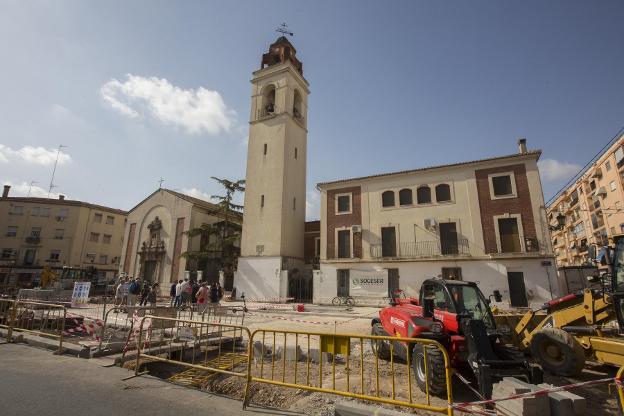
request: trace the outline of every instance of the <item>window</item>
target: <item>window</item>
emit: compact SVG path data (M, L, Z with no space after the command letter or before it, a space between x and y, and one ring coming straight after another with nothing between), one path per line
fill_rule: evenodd
M92 263L94 263L96 258L96 254L94 253L87 253L86 256L86 261Z
M611 181L610 183L610 187L611 191L616 191L617 187L616 189L616 183L615 181Z
M442 270L442 277L443 279L452 280L462 280L462 275L461 268L457 267L443 267Z
M397 257L396 242L396 230L394 226L392 227L381 227L382 249L382 257Z
M43 217L49 217L50 213L50 208L48 207L42 207L40 210L40 216Z
M30 236L35 238L39 238L41 234L41 227L32 227Z
M296 198L293 198L293 208L292 206L293 211L296 210Z
M440 243L441 253L444 255L448 255L459 254L459 248L456 224L455 222L447 222L445 223L440 223L439 226Z
M350 270L346 269L337 269L337 295L342 297L349 296L349 281L350 283L349 274Z
M592 191L596 189L596 183L593 179L590 183L590 188Z
M293 116L298 119L301 119L303 115L302 110L302 100L301 95L298 90L294 90L293 109Z
M298 155L298 151L297 147L295 147L294 152L294 157L296 160Z
M59 211L58 219L61 220L62 220L68 217L69 208L61 208Z
M611 162L609 161L607 161L605 165L606 171L610 171L611 169Z
M107 264L108 262L108 256L106 255L100 255L99 259L99 263L102 264Z
M114 220L115 220L114 216L107 216L106 219L106 224L110 225L114 225Z
M351 213L351 195L350 193L348 194L340 194L336 195L336 213L339 214L347 213Z
M62 240L64 237L64 229L56 229L54 235L54 239L57 239Z
M410 189L403 189L399 191L399 204L403 206L404 205L412 205L413 203L413 199L412 190Z
M439 202L446 202L451 201L451 198L450 185L446 184L440 184L435 187L436 201Z
M102 221L103 215L98 213L97 212L94 216L93 222L96 223L101 223Z
M264 207L265 198L264 195L261 195L261 208Z
M102 243L106 244L110 244L112 236L107 234L104 234L103 236Z
M89 241L92 242L98 242L99 240L99 233L93 233L93 231L90 235Z
M382 207L391 207L395 206L395 196L393 191L386 191L382 193Z
M338 244L337 249L338 249L337 258L351 258L351 234L350 230L339 230L337 233Z
M492 193L494 198L500 197L504 197L515 196L515 190L513 184L511 175L501 175L499 176L491 176L491 185Z
M388 271L388 295L391 296L396 291L400 289L400 284L399 279L400 281L399 269L397 268L389 268Z
M51 250L49 259L53 261L59 261L60 257L60 250Z
M498 227L500 242L500 252L505 253L521 252L522 249L517 218L498 218Z
M424 204L431 203L431 189L427 186L422 186L417 189L417 203L420 204Z
M23 264L27 266L33 265L35 263L36 253L36 249L27 249L25 252L24 257Z
M438 284L427 284L423 286L423 293L424 299L432 299L434 308L444 311L455 312L454 306L449 296L444 287Z
M316 237L315 240L315 257L320 257L321 247L321 241L320 237Z
M14 254L14 250L11 248L6 248L2 250L2 253L1 258L4 259L9 259L13 258Z
M6 236L9 237L16 237L18 228L17 226L8 226Z
M623 159L624 161L624 151L622 147L618 147L618 148L615 152L615 156L616 164L619 166L622 161Z
M31 210L31 216L39 216L40 211L40 207L33 207Z
M267 143L264 143L263 150L263 154L266 155L267 155L267 150L268 146Z
M12 205L9 210L9 214L12 215L23 215L24 206L18 206Z

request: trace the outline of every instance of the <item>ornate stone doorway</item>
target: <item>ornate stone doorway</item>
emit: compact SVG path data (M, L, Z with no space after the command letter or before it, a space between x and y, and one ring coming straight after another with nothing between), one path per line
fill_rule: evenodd
M139 252L140 260L140 277L153 283L160 281L160 277L161 267L165 258L166 250L164 242L161 238L160 234L162 227L162 223L157 216L147 227L149 230L149 241L143 241Z

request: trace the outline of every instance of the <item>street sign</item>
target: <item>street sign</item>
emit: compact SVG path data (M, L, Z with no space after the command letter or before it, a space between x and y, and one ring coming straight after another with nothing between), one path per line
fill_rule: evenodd
M71 300L71 307L78 308L83 307L87 307L89 300L89 294L91 282L75 282Z

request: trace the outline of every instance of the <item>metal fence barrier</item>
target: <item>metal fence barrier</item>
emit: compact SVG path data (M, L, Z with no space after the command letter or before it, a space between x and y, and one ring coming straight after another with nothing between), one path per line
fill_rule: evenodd
M266 329L260 329L253 332L251 337L254 353L257 358L250 374L250 382L266 383L280 386L332 394L376 402L425 410L452 415L452 385L448 354L442 345L433 340L348 334L329 334L325 333ZM446 398L446 404L432 405L430 387L434 369L427 369L428 361L427 354L441 355L444 362L444 374L435 374L445 378L446 384L443 394ZM397 349L405 345L410 350L418 345L422 346L425 381L424 392L419 391L412 373L412 355L407 353L406 360L401 360L396 357ZM373 354L373 343L378 346L383 343L388 359L384 360ZM246 397L245 406L249 398Z
M58 353L62 354L63 350L63 343L67 314L66 306L55 304L30 301L0 299L0 328L8 328L7 341L12 342L13 331L31 333L44 337L56 339L59 341Z

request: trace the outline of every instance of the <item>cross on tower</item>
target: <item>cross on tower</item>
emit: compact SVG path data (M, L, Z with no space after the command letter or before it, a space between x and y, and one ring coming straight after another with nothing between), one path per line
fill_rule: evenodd
M284 35L294 36L294 33L289 31L288 28L287 24L285 22L281 24L280 24L276 30L275 31Z
M164 178L161 177L159 181L159 188L162 188L162 183L165 181Z

